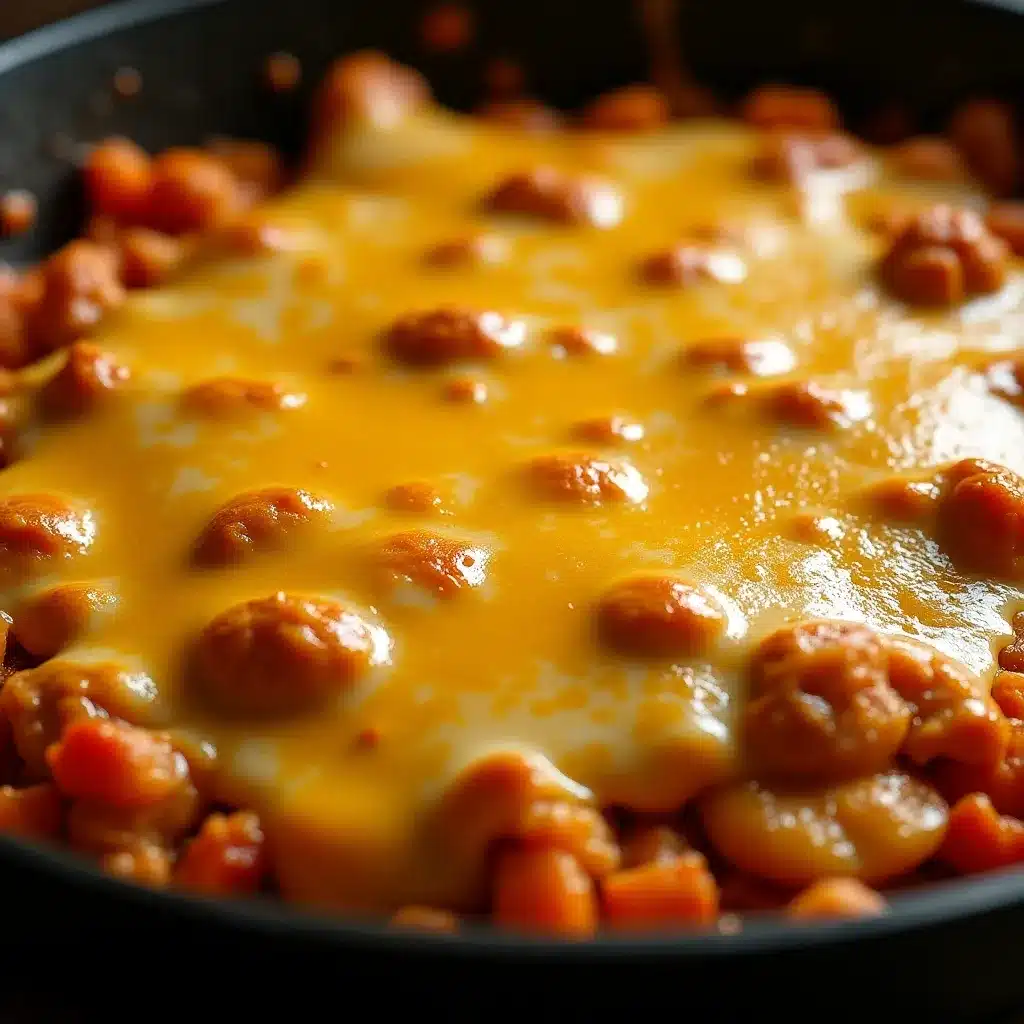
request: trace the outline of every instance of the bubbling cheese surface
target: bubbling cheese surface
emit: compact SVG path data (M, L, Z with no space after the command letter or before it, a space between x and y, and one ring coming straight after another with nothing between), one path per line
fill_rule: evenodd
M4 496L55 491L93 514L96 534L90 549L30 585L89 580L111 585L119 603L61 656L75 661L114 660L153 677L166 723L206 744L217 797L258 810L273 844L282 891L300 901L367 911L418 901L465 904L475 884L433 823L444 794L465 764L494 749L542 754L565 776L559 784L605 805L669 812L713 784L745 773L737 716L745 701L745 669L752 643L784 622L820 616L854 620L923 640L988 674L1017 588L963 575L926 533L873 518L856 496L884 477L979 455L1024 472L1024 419L985 386L977 366L1016 344L1024 329L1021 281L950 312L918 313L885 296L873 277L881 242L860 225L875 200L934 201L937 186L899 184L870 159L855 172L822 172L801 191L750 174L758 137L743 126L707 121L626 139L585 132L532 136L429 108L392 125L350 125L330 137L298 185L263 211L288 244L269 255L207 259L176 285L133 296L92 338L133 371L114 401L74 421L37 427L27 456L3 473ZM366 676L315 712L249 718L218 711L194 681L189 654L204 625L231 606L281 591L337 600L386 630L391 647ZM596 630L596 603L616 580L642 571L673 573L714 595L724 619L714 643L694 657L631 657L608 649ZM276 548L228 565L196 565L195 544L216 511L235 495L267 488L301 488L328 509ZM400 317L443 308L501 314L514 342L491 357L414 367L393 356L387 334ZM487 209L483 201L507 175L539 166L594 177L612 186L597 223L561 223ZM408 579L382 554L393 535L427 529L470 550L455 576ZM614 465L625 481L618 496L546 493L529 466L552 454ZM286 400L239 415L203 416L182 397L189 387L220 377L276 383ZM658 284L640 272L646 259L692 237L717 255L719 279ZM680 353L716 338L763 343L746 372ZM833 395L832 413L800 423L777 396L802 381ZM445 267L427 258L435 246L483 235L476 258ZM575 327L601 339L585 352L566 342ZM967 206L982 199L966 186L945 192ZM11 607L29 585L10 583L2 598ZM618 416L618 434L599 430Z

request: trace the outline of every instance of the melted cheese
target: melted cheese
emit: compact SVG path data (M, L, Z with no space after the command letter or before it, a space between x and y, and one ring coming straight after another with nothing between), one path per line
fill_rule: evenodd
M880 243L857 224L874 199L908 191L869 165L854 177L824 174L804 193L750 177L756 138L741 126L699 122L645 138L527 137L431 110L392 126L348 129L333 139L300 185L266 209L290 243L273 256L209 260L175 286L133 296L93 339L133 369L131 383L100 409L72 423L37 426L26 458L4 471L2 493L61 492L93 514L93 548L32 586L60 579L106 581L120 598L65 657L116 660L152 675L171 723L216 750L215 790L222 799L258 809L268 825L285 893L314 903L375 910L413 901L466 902L473 882L431 826L431 812L462 767L488 750L514 748L546 755L582 796L641 809L670 810L710 784L744 772L734 724L744 697L743 669L752 642L784 621L830 615L921 638L987 673L1016 588L962 576L924 533L869 519L853 497L875 479L965 456L985 456L1024 472L1024 419L987 390L974 370L980 354L1011 349L1024 331L1021 279L996 296L943 314L913 314L881 293L872 274ZM188 677L186 652L209 620L232 604L282 591L336 598L386 627L394 643L391 660L326 709L281 720L230 720L211 711ZM631 661L605 651L594 632L594 605L610 583L636 569L674 571L714 591L727 613L727 628L709 657ZM271 486L297 487L334 504L328 523L297 533L287 547L228 568L196 568L190 551L215 510L235 494ZM679 361L682 346L723 335L784 343L793 355L764 365L845 394L844 413L832 427L794 427L774 417L757 395L773 378L744 378L750 392L713 400L727 377ZM494 311L523 324L523 343L488 361L449 369L409 369L388 358L381 336L398 316L442 305ZM540 164L602 175L622 190L622 220L605 227L556 225L483 212L479 201L507 173ZM383 537L422 525L477 547L476 577L447 597L388 581L372 558ZM539 498L522 473L528 460L558 450L625 458L643 481L635 502L584 504ZM743 228L743 242L720 244L733 281L660 288L639 279L639 262L698 229L724 222ZM183 389L221 375L279 382L293 397L288 408L225 419L204 418L182 406ZM430 247L482 230L493 236L488 258L468 267L429 267L423 257ZM576 325L613 336L615 351L575 355L551 341L551 330ZM396 485L428 482L443 498L432 514L390 509L383 496ZM637 425L613 446L578 440L574 425L615 414ZM452 401L445 388L468 374L485 401ZM24 588L2 595L10 608Z

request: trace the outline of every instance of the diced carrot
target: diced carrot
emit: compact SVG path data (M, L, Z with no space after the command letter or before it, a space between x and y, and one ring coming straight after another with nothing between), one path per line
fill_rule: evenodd
M880 893L854 878L834 877L819 880L806 888L789 903L785 915L797 919L828 919L855 918L880 915L886 912L887 906L886 900Z
M1024 862L1024 824L1017 818L999 815L986 795L978 793L966 796L957 802L950 812L948 828L943 844L937 856L963 874L992 870Z
M598 905L593 883L573 854L557 848L532 847L508 849L499 859L496 870L493 915L495 924L508 930L569 938L584 938L593 934L597 927Z
M718 911L718 888L703 856L691 850L672 859L663 859L620 871L605 878L602 888L604 918L610 927L623 930L656 930L674 926L711 924L716 918Z
M60 794L55 786L49 782L20 789L7 786L0 787L0 832L36 839L52 839L60 835L62 828L62 803Z
M98 719L85 719L71 724L65 731L62 738L47 750L47 760L58 788L66 796L124 808L149 806L160 802L182 784L187 776L187 764L166 740L148 731L122 723Z
M258 818L253 812L237 812L226 816L219 813L208 815L198 834L186 847L174 875L174 883L180 887L213 895L245 894L258 891L266 872L266 859L263 832Z

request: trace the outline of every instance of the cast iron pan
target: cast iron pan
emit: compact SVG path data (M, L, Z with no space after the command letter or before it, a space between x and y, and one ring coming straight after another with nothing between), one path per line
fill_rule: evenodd
M667 1007L695 1022L781 1015L794 1019L977 1020L1024 1004L1019 938L1024 925L1024 873L1003 874L899 897L889 918L811 928L753 924L740 934L628 940L606 939L583 945L529 942L482 932L441 940L302 915L268 903L217 903L135 889L104 877L76 859L2 840L0 846L3 964L9 978L41 955L80 997L137 973L161 1007L185 990L192 1006L202 1005L201 985L211 980L232 999L246 992L269 998L275 984L310 1000L331 999L330 1015L347 1014L371 998L375 1017L414 1000L419 1012L459 1019L487 1018L529 1001L531 1016L589 1017L625 1007ZM463 108L477 102L485 57L507 55L525 63L535 92L558 105L575 106L602 89L645 76L644 47L630 3L589 0L493 0L478 3L478 44L462 55L427 58L418 47L414 25L424 5L413 0L139 0L97 10L0 47L0 188L29 187L41 198L41 222L28 236L0 244L0 259L16 263L36 259L72 235L80 224L80 195L68 158L78 144L121 132L154 150L219 134L263 138L295 153L304 137L309 91L332 57L371 44L427 71L441 100ZM854 123L889 101L904 104L925 128L940 125L952 103L972 95L1024 96L1024 16L1010 7L942 0L863 0L851 5L801 0L692 0L683 6L679 29L693 70L728 99L768 79L821 84L839 97ZM263 61L276 50L290 50L303 60L304 86L293 95L271 96L261 83ZM145 89L133 99L114 99L113 73L126 64L142 71ZM90 972L90 982L72 981L76 967Z

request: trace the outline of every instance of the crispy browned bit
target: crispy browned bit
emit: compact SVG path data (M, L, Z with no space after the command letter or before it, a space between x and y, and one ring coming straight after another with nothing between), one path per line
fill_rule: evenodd
M0 200L0 231L8 237L22 234L30 229L34 225L37 215L37 202L35 197L31 192L21 189L8 191Z
M301 63L298 58L290 53L282 51L270 55L267 59L264 71L265 79L268 86L273 92L279 93L288 92L296 88L300 84L302 73Z
M424 15L420 24L420 36L423 46L428 50L439 53L452 53L465 48L472 42L475 29L473 13L467 5L460 3L447 2L434 4Z

